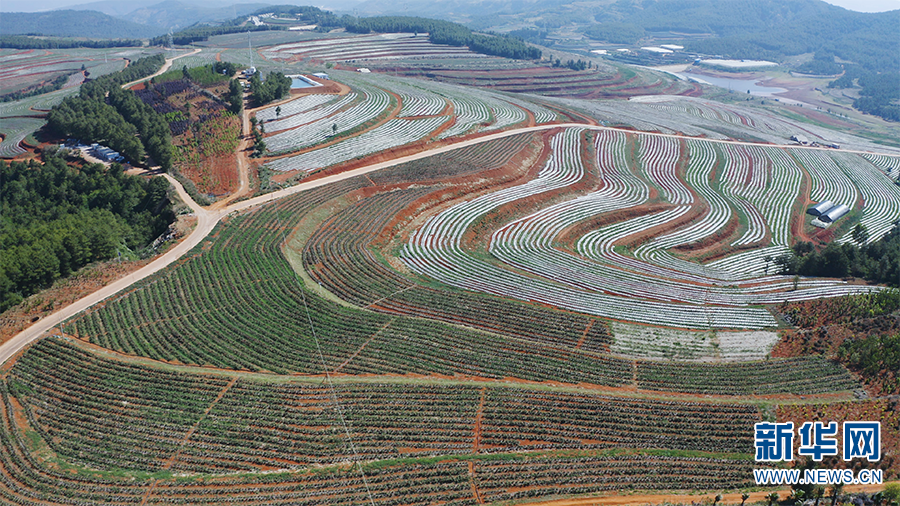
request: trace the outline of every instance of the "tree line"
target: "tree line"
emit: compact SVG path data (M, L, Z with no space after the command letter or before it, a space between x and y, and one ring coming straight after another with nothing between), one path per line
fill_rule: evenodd
M108 169L100 164L90 164L78 169L67 165L60 156L48 156L43 165L32 160L25 163L0 161L0 204L3 210L0 221L0 311L4 311L30 295L92 262L112 258L119 252L135 251L145 247L165 231L174 218L167 195L168 183L162 178L143 179L124 174L120 165L114 164Z
M160 54L141 59L122 71L104 76L83 84L78 95L64 99L59 105L53 107L48 115L48 123L51 128L64 136L75 137L84 141L99 142L112 148L134 162L141 162L147 154L165 170L171 169L172 157L171 134L165 119L137 97L131 90L121 89L122 84L150 75L160 68L164 62L164 56Z
M0 102L6 102L20 100L25 98L55 91L60 89L65 85L69 78L68 74L59 76L49 83L35 85L28 88L2 95L0 95Z
M281 98L288 94L291 88L292 80L279 72L272 72L267 75L264 81L260 78L260 73L256 72L250 78L250 91L257 106L261 106Z
M829 83L827 87L841 89L850 88L856 85L861 86L860 97L854 100L853 106L863 112L881 117L891 121L900 121L900 107L897 103L900 98L900 79L894 74L869 71L857 65L852 65L847 68L843 76Z
M173 45L187 45L197 42L205 41L212 36L236 33L276 30L285 30L287 26L274 26L270 25L250 26L218 25L220 26L196 26L185 29L170 35L161 35L150 39L149 46L169 46L170 37Z
M429 39L432 43L449 45L459 47L466 46L475 52L514 59L541 59L541 50L528 46L520 39L504 35L485 35L473 33L469 28L454 22L416 17L396 16L385 16L365 18L354 18L345 16L340 19L343 26L348 32L359 33L378 32L382 33L421 32L429 34Z
M577 61L570 59L565 62L563 62L558 58L552 63L552 67L556 68L565 67L571 69L571 70L582 71L592 67L592 63L578 59Z
M871 282L900 286L900 221L891 231L879 240L860 246L851 242L840 244L833 242L820 250L808 242L801 242L792 247L792 254L785 255L772 259L780 272L786 274L843 278L850 276L861 278ZM852 232L853 239L860 245L868 239L868 234L864 226L858 225Z
M46 37L36 37L20 35L0 35L0 48L25 49L52 49L75 48L97 48L142 47L142 41L138 39L116 39L84 40L64 38Z
M331 14L313 7L275 6L262 8L255 14L263 14L273 12L280 15L289 15L297 17L299 22L318 25L316 30L323 31L335 28L344 28L351 33L369 33L373 32L386 33L417 32L428 33L430 42L460 47L465 46L478 53L515 59L541 59L540 49L528 46L521 38L505 35L487 35L474 33L469 28L454 22L416 17L398 16L384 16L365 18L359 18L346 15L340 18ZM215 26L192 27L170 35L155 37L150 40L150 45L167 45L170 37L174 44L185 45L194 42L207 40L210 36L251 31L284 30L286 26L274 25L248 26L243 25L247 17L239 17L227 25Z

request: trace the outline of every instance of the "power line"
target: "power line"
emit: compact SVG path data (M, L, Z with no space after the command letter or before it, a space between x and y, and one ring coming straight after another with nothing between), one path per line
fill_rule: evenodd
M305 291L302 286L297 275L295 273L294 278L300 292L307 318L316 347L318 356L322 364L326 382L339 418L347 438L352 454L356 457L355 461L363 481L367 494L371 506L375 506L374 500L364 471L361 464L359 454L350 432L331 377L318 338L305 295ZM286 248L286 241L285 230L280 218L278 209L276 208L275 213L279 228L281 229L282 241L281 246Z

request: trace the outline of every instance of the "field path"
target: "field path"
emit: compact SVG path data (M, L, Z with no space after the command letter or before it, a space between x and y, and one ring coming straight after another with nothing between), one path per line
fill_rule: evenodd
M204 209L195 202L172 176L163 174L175 188L182 200L192 208L198 219L197 226L184 240L152 262L132 274L120 279L40 320L30 327L16 335L0 347L0 365L4 364L26 346L63 321L112 296L133 284L157 272L174 262L199 243L209 234L221 218L233 212L251 208L301 192L366 174L389 167L474 145L524 133L571 127L598 131L611 130L636 133L632 130L573 123L516 128L466 140L387 161L376 163L340 173L321 177L312 176L295 186L235 203L220 209ZM752 142L703 139L709 142L742 145L761 145ZM830 148L818 148L794 145L763 145L796 149L806 149L835 151ZM674 138L685 138L681 135L640 132L645 135L655 135ZM839 150L843 152L868 153L863 151Z

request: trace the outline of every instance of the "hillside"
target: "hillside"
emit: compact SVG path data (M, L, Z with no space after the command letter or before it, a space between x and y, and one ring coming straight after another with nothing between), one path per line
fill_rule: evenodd
M91 11L60 10L56 11L33 13L4 13L0 19L0 33L11 35L37 34L53 36L101 38L147 38L162 34L165 30L135 23L115 18L100 12Z
M489 29L503 32L526 28L536 28L552 36L556 32L566 32L568 38L580 34L611 42L632 44L650 38L678 39L686 42L687 49L742 58L765 58L782 60L785 56L827 50L845 60L894 68L900 67L900 57L893 46L876 43L895 38L895 30L900 22L900 10L883 13L863 13L850 11L818 0L800 0L789 2L770 0L641 0L610 2L574 2L567 0L544 2L504 2L453 0L438 3L400 2L381 0L368 0L357 7L358 12L373 15L400 13L436 17L461 22L475 29ZM543 44L553 44L552 39L546 39Z
M261 8L265 7L266 3L252 3L223 6L209 7L184 3L176 0L170 0L133 10L118 17L128 21L161 28L166 30L171 29L176 29L193 25L197 23L204 23L219 22L232 19L236 16L242 16L247 15Z

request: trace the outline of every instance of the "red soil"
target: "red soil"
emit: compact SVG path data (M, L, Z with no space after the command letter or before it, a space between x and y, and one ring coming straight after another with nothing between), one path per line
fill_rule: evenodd
M203 158L199 165L185 164L179 167L179 171L194 182L200 192L213 194L219 196L232 193L240 186L237 159L237 152L225 155Z

